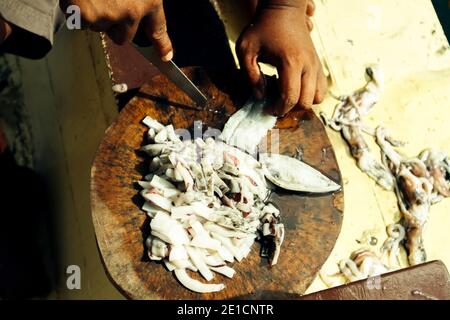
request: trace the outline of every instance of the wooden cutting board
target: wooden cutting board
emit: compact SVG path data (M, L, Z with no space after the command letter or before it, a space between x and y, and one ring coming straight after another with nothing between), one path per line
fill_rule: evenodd
M163 265L149 260L146 255L144 241L149 232L149 220L140 208L143 202L135 182L142 179L148 172L148 158L137 150L145 143L146 127L140 122L147 114L164 124L172 124L176 128L188 128L193 132L194 122L200 121L204 131L209 127L221 129L231 113L236 112L236 106L242 106L249 90L239 73L232 71L223 72L193 68L184 68L185 73L211 100L207 110L197 110L188 97L163 76L159 75L141 89L122 111L107 131L98 149L91 171L91 209L98 244L107 273L115 284L127 297L135 299L194 299L277 298L286 293L304 293L329 255L340 232L343 210L343 192L322 195L294 194L276 191L270 199L280 208L286 234L278 264L270 268L267 260L259 256L260 244L256 243L248 257L241 262L231 265L237 272L232 280L217 274L212 282L225 284L226 288L219 293L201 294L192 292L183 287ZM278 121L280 153L294 156L299 149L303 151L303 161L314 167L341 185L341 177L334 153L321 121L310 111L297 111ZM196 273L193 277L203 281Z

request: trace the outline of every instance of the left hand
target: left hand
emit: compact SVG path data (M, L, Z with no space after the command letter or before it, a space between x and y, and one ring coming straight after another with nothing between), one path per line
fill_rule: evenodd
M265 82L257 62L265 62L273 65L277 68L279 75L279 82L280 96L273 109L274 115L283 116L297 105L309 109L313 103L320 103L323 99L327 89L327 82L322 70L322 67L309 33L313 25L309 18L314 12L313 2L309 0L281 1L284 5L278 5L279 0L265 1L265 5L260 6L253 22L242 34L238 41L237 47L238 55L242 68L247 72L249 80L255 89L255 97L262 98L265 92ZM285 4L291 2L299 3L299 6L292 6Z

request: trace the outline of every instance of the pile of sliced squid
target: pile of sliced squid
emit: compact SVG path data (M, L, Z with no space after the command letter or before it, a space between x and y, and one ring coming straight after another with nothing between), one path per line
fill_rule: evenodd
M274 185L295 191L326 192L337 190L341 187L310 167L304 175L306 165L299 160L281 155L270 154L261 155L259 161L247 153L212 138L182 141L176 133L172 125L165 126L149 116L142 120L148 128L148 144L140 149L150 155L149 173L139 184L143 189L140 194L146 200L142 208L151 219L150 225L151 233L146 240L148 255L151 260L162 261L169 271L173 271L180 283L190 290L201 293L216 292L225 288L223 283L205 283L192 278L187 271L199 272L207 282L212 281L216 272L232 279L236 271L226 264L236 261L241 262L250 252L255 240L262 238L271 245L267 253L271 265L275 265L279 257L285 233L284 227L280 219L280 211L267 200ZM297 165L299 176L295 175ZM289 167L281 164L289 162Z

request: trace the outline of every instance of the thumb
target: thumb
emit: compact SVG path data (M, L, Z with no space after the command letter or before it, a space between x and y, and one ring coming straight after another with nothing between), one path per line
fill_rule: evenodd
M254 52L247 49L243 49L241 48L238 52L238 56L241 67L246 73L249 81L254 90L254 94L257 99L262 99L265 95L265 88L266 84L265 82L265 78L260 69L259 65L257 61L257 56Z

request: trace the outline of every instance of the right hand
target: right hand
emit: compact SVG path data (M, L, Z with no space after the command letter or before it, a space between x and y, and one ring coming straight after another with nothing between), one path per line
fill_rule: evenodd
M172 44L168 35L163 5L162 0L60 0L61 9L66 12L67 7L71 5L76 5L80 8L83 26L84 27L97 32L106 32L115 43L122 44L133 39L141 22L149 39L153 44L163 61L168 61L172 59L173 55L173 51Z
M0 44L1 44L9 37L12 32L12 28L10 24L0 16Z

